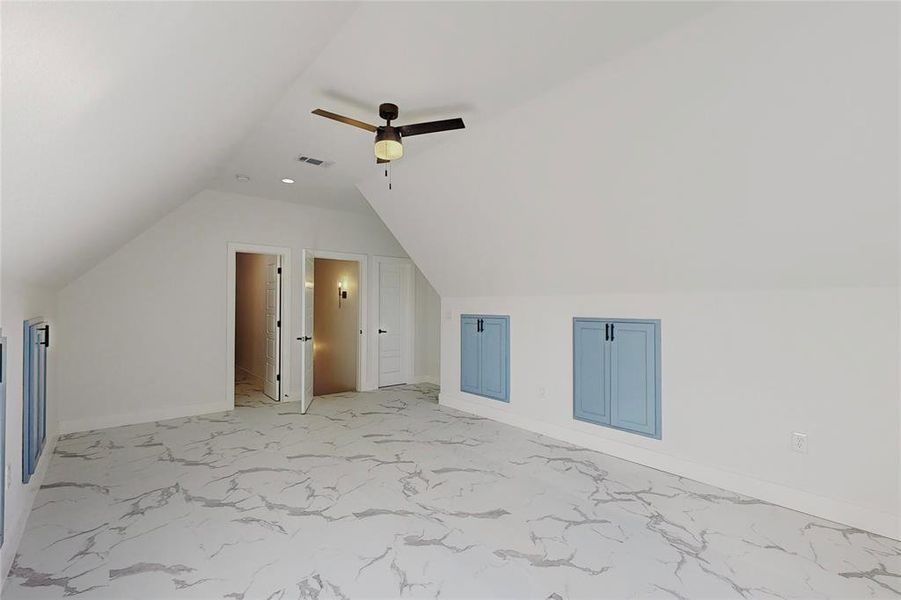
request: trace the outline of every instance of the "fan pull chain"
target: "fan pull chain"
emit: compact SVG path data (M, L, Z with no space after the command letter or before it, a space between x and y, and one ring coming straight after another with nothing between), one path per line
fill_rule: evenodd
M392 179L391 175L390 162L388 168L389 189L390 191L392 188Z

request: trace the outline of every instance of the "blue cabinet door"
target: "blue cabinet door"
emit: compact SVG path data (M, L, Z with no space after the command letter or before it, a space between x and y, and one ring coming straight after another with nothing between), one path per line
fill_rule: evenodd
M481 358L480 354L479 319L474 316L462 316L461 321L461 391L478 394L480 390L480 366Z
M461 315L461 391L507 402L509 397L509 317L493 315Z
M0 335L0 547L2 547L4 538L5 490L6 488L5 471L5 442L6 420L6 402L7 358L8 350L6 338Z
M480 383L481 395L503 401L508 401L508 319L504 317L487 317L482 317L480 359Z
M588 319L576 319L574 323L574 415L576 419L602 424L610 424L609 365L609 346L606 339L610 324L601 321Z
M32 319L24 323L23 338L23 428L22 481L28 483L37 466L46 438L46 371L47 367L46 356L46 349L49 342L49 327L44 319Z
M658 429L658 412L656 324L639 322L617 321L611 323L610 362L610 374L611 424L619 428L656 437Z
M573 412L574 418L660 439L661 433L659 320L619 320L576 318L573 325Z

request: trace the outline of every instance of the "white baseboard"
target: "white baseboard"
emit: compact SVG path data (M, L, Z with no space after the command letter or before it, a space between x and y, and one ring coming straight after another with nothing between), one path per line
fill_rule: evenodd
M491 407L457 393L442 392L439 396L439 403L445 406L487 418L663 471L762 500L767 502L895 539L901 541L901 524L897 515L880 512L797 489L681 459L650 450L601 438L576 430L518 415L502 407Z
M412 384L427 383L435 385L440 385L440 381L439 378L427 375L417 375L412 377L409 383Z
M58 437L48 432L45 444L40 456L36 470L32 475L27 486L27 500L15 514L9 502L6 506L6 533L3 546L0 550L0 572L0 587L4 582L11 567L17 550L25 531L28 517L31 512L36 495L44 481L53 455ZM22 483L20 478L14 485Z
M232 410L234 406L221 402L216 403L194 404L137 413L97 416L71 420L61 421L59 425L60 434L64 434L158 421Z

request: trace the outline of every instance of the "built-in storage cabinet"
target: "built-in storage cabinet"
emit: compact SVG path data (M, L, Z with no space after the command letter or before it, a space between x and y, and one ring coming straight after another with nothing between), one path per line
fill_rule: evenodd
M27 484L35 471L46 440L47 372L47 350L50 338L50 326L45 320L38 318L24 322L23 375L23 428L22 481Z
M659 439L661 435L660 378L660 322L655 320L614 320L587 318L575 318L573 326L574 403L573 411L576 419L641 434Z
M6 398L7 362L8 348L6 339L0 331L0 547L2 547L4 539L5 492L7 485L6 479L5 442L6 420Z
M461 315L461 391L507 402L509 397L509 317L493 315Z

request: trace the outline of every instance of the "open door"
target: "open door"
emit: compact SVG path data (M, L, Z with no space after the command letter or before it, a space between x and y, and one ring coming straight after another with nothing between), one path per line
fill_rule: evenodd
M301 413L306 413L313 399L313 340L315 259L312 251L304 249L303 278L304 285L303 296L303 334L298 340L302 342L303 371L303 382L300 400Z
M281 278L280 255L266 255L266 303L265 308L266 330L266 346L264 392L267 397L279 402L281 398L280 390L281 318L280 312L281 300Z

